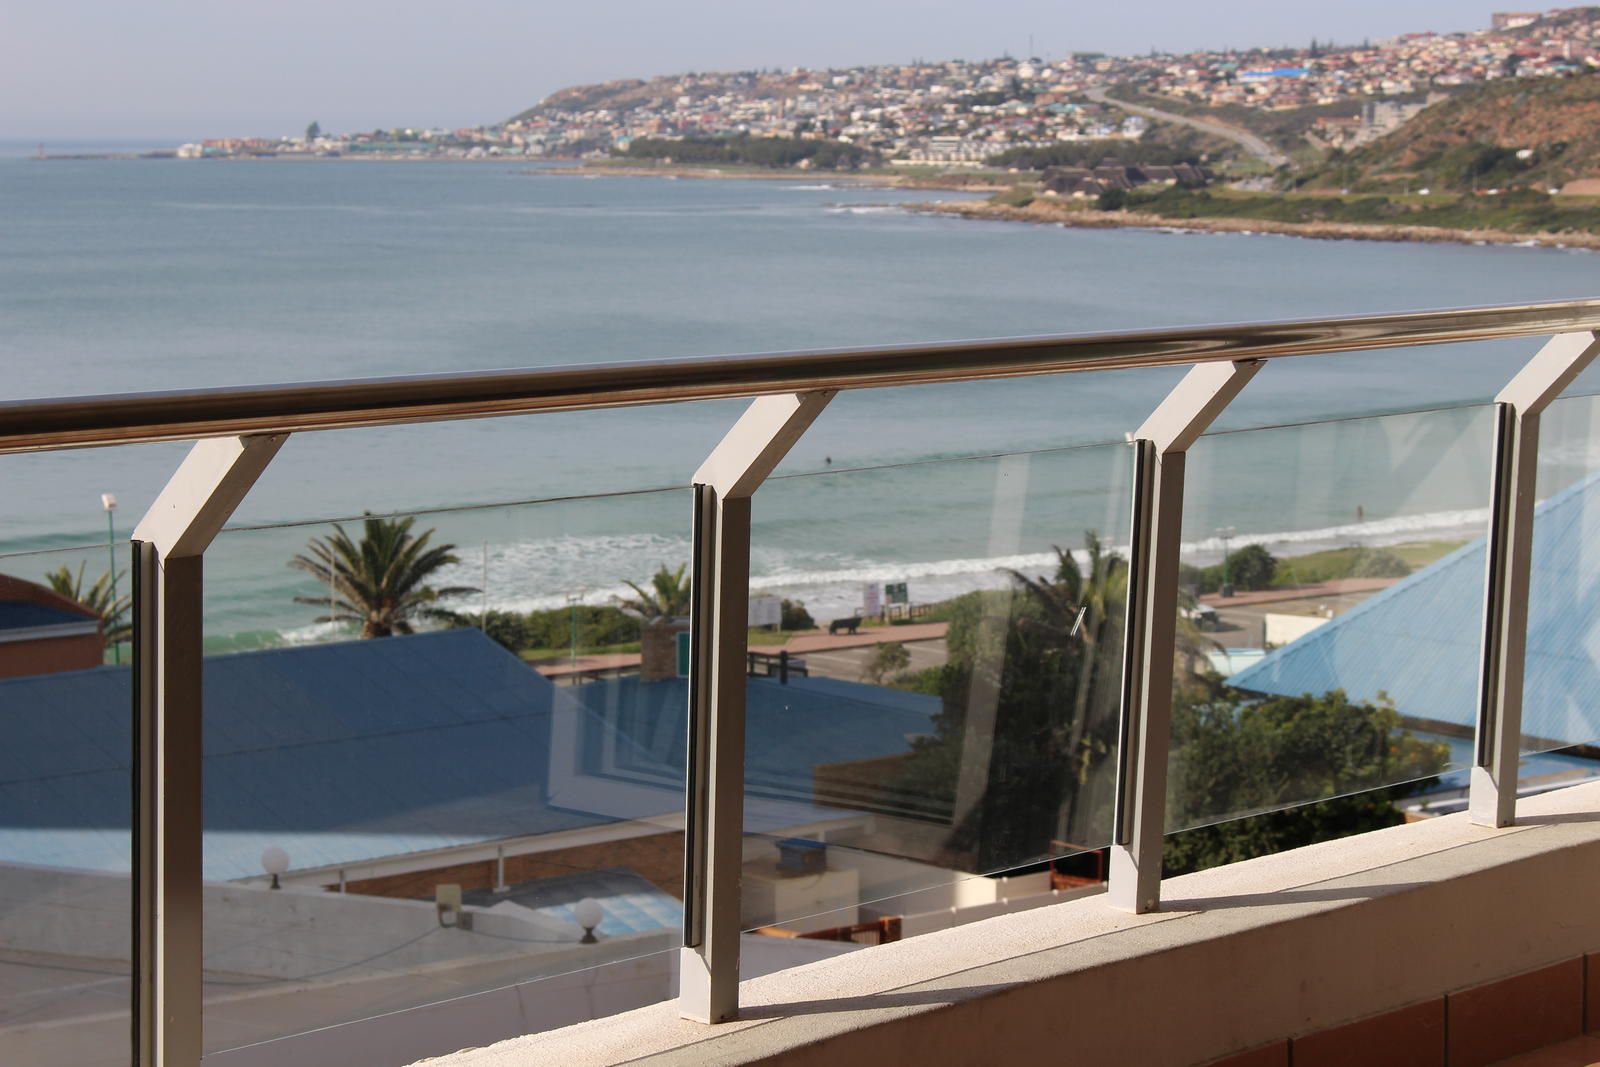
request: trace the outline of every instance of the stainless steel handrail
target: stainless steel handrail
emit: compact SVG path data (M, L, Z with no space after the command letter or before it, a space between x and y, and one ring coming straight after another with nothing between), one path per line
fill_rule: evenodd
M645 361L100 396L0 402L0 454L245 434L281 433L754 396L793 391L866 388L1322 354L1600 330L1600 299L1293 321L764 354Z

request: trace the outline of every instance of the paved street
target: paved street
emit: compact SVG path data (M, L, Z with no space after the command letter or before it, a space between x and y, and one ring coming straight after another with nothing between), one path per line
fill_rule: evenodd
M1392 585L1398 579L1380 578L1376 579L1342 579L1291 589L1273 589L1239 594L1230 598L1208 595L1200 598L1201 603L1215 608L1219 624L1205 635L1224 648L1264 648L1265 615L1270 614L1306 615L1319 614L1336 617L1344 614L1375 593Z
M1231 141L1275 168L1288 164L1288 158L1275 150L1263 139L1247 131L1219 123L1206 121L1127 102L1108 96L1106 88L1087 89L1085 95L1094 102L1116 107L1133 114L1159 121L1183 125Z

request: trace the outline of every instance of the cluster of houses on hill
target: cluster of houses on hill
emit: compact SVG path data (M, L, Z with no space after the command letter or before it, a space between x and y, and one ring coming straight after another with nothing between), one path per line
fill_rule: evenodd
M1042 177L1041 190L1046 195L1095 198L1111 190L1128 191L1144 185L1178 186L1188 188L1204 187L1215 178L1210 168L1187 163L1164 165L1143 164L1125 165L1116 159L1107 157L1092 167L1059 166L1047 168Z
M461 129L392 129L336 136L225 138L185 145L175 153L182 158L294 155L392 157L603 156L640 138L689 139L737 136L839 140L903 165L978 166L1011 149L1115 138L1138 140L1145 122L1085 93L1117 85L1133 85L1155 96L1212 107L1231 105L1267 110L1383 100L1398 109L1430 91L1510 78L1562 76L1600 70L1600 7L1499 13L1490 29L1449 33L1418 32L1356 46L1312 41L1308 47L1237 49L1115 56L1083 51L1040 57L869 65L845 68L699 72L568 88L508 121ZM1323 143L1346 146L1372 138L1408 116L1403 110L1328 123L1320 132Z

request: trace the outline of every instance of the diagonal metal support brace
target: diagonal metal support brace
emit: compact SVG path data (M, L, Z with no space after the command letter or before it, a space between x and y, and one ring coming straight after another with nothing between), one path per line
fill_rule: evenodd
M1195 365L1134 434L1133 505L1118 754L1118 769L1108 893L1111 906L1139 914L1159 908L1176 630L1178 573L1186 451L1264 365L1255 360Z
M197 442L133 533L134 909L134 951L133 1042L135 1067L198 1067L202 1054L202 719L203 553L287 438L283 435L210 439Z
M1496 425L1489 528L1487 533L1485 605L1474 758L1470 779L1469 812L1475 825L1506 827L1514 822L1522 732L1522 707L1540 419L1542 412L1600 353L1600 335L1586 332L1558 335L1550 339L1495 398Z
M712 1024L737 1018L740 957L746 662L747 656L751 496L825 408L835 390L761 397L754 401L694 475L694 500L685 858L684 943L681 951L679 1005L684 1018Z

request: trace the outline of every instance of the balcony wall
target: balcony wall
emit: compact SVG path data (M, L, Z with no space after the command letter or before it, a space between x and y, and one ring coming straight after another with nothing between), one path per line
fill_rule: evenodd
M1600 949L1600 917L1592 888L1600 883L1600 785L1590 783L1522 800L1518 825L1498 831L1471 825L1464 815L1442 817L1172 879L1165 884L1163 911L1143 917L1118 913L1094 897L996 918L746 981L742 987L743 1019L711 1029L679 1020L672 1003L428 1061L430 1067L528 1067L532 1065L761 1063L880 1067L885 1063L994 1063L1048 1056L1060 1063L1200 1064L1244 1053L1237 1064L1289 1064L1333 1062L1481 1064L1578 1035L1583 1030L1589 952Z

